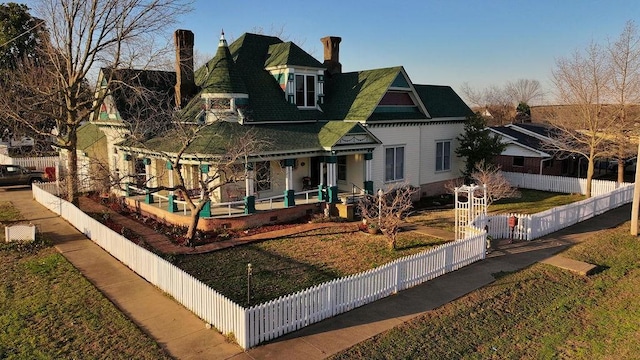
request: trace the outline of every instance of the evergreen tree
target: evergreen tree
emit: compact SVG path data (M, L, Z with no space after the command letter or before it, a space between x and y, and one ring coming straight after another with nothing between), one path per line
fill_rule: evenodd
M468 117L464 127L465 132L457 138L459 145L455 152L458 156L466 158L466 165L463 174L467 180L473 172L477 164L483 161L486 163L493 163L494 158L500 154L506 148L506 144L502 144L498 135L492 135L490 131L486 128L486 120L478 112L473 115Z
M37 61L39 56L39 51L46 36L46 31L40 20L30 15L28 7L24 4L9 3L5 4L0 4L0 70L8 69L12 70L16 68L21 60L28 59L33 61Z

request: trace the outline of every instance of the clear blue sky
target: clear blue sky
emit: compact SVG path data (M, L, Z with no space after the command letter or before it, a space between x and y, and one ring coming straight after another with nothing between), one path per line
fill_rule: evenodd
M350 71L403 65L414 83L450 85L457 90L465 82L478 89L523 78L539 80L547 92L553 90L549 82L556 58L568 56L576 49L584 49L591 40L603 43L609 38L618 38L627 20L633 20L640 27L640 0L413 0L391 1L369 0L281 1L249 0L196 0L191 13L181 19L178 27L191 30L195 33L196 49L201 53L214 55L221 29L225 31L227 38L232 41L246 32L261 28L269 35L272 29L284 28L284 40L294 41L321 61L323 54L320 38L329 35L342 37L340 48L340 60L344 71ZM34 1L19 1L31 6Z
M549 81L556 58L570 55L576 49L584 49L591 40L604 43L608 38L616 38L621 32L627 20L633 20L640 27L640 0L488 0L482 1L470 0L336 1L332 0L307 2L303 1L223 0L213 1L199 0L194 3L194 12L180 24L195 33L196 47L199 51L214 54L221 27L230 40L261 26L266 31L283 27L288 40L303 42L302 48L321 60L323 55L320 37L330 35L343 37L340 47L340 60L344 71L349 71L403 65L414 83L450 85L457 90L465 82L478 89L523 78L539 80L547 91L552 90Z

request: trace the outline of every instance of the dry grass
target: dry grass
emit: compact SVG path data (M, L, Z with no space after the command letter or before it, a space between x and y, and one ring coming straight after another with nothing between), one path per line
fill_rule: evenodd
M27 244L18 243L0 244L0 359L169 359L162 349L125 316L88 281L61 255L39 238L35 243ZM0 212L3 222L16 220L21 216L9 203L0 203Z
M247 304L247 264L251 262L253 270L253 280L251 304L260 303L302 290L333 279L367 270L384 264L400 257L419 252L442 243L442 240L412 233L401 233L397 243L397 250L390 249L387 238L382 235L371 235L361 232L345 231L353 225L346 225L342 231L331 228L322 229L281 239L255 243L205 254L197 255L178 256L174 259L175 264L239 304Z
M532 214L550 209L551 208L579 201L585 198L583 195L553 193L534 190L520 189L521 197L514 199L503 199L489 206L488 210L490 214L505 213L511 213ZM452 209L444 210L428 210L418 211L412 216L408 218L408 222L430 227L438 228L452 232L455 232L455 211Z
M600 273L587 277L582 276L544 264L537 264L516 273L498 273L496 282L411 321L372 338L334 356L333 359L573 359L640 359L640 298L637 293L640 286L640 241L628 233L629 223L615 229L603 231L565 252L565 256L599 265Z

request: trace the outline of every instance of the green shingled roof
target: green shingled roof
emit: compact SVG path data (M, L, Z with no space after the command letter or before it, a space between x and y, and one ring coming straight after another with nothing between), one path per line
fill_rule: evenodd
M110 91L115 106L120 116L120 120L110 119L101 119L98 113L94 120L105 123L122 124L122 122L138 122L142 119L154 118L160 113L167 114L175 105L175 89L176 77L175 72L151 70L123 69L114 70L109 68L104 68L100 70L105 78L112 78Z
M420 97L428 112L432 118L459 117L466 117L471 115L474 113L459 96L455 92L450 86L424 85L414 85L416 92Z
M82 151L92 158L97 159L106 159L108 155L107 144L107 138L105 134L97 125L90 123L85 123L77 129L77 137L78 141L76 149Z
M105 133L96 125L92 123L85 123L77 129L77 134L78 138L77 145L77 150L80 150L84 151L97 143L101 140L106 138Z
M325 103L322 107L327 118L333 120L353 120L364 121L369 118L382 98L401 70L401 67L386 68L339 74L333 76L327 83L325 87L326 94Z
M228 148L234 145L239 137L248 132L253 132L257 140L265 145L262 151L267 152L312 151L322 151L332 147L344 136L348 134L370 134L358 123L348 123L337 121L289 124L285 126L279 125L243 125L233 122L220 121L208 125L199 132L199 136L189 147L186 152L192 154L221 155L226 153ZM180 141L170 134L166 136L152 139L141 146L132 142L120 144L124 146L145 148L154 151L170 153L176 153L182 145ZM374 142L378 141L373 137Z
M200 73L200 77L196 79L202 90L200 94L204 93L215 94L228 94L232 93L241 94L246 94L247 92L243 79L238 72L228 47L226 46L219 46L216 54L214 58L205 64L205 71Z
M269 47L267 60L265 62L264 67L266 68L283 65L322 68L326 67L316 59L303 50L295 44L291 42L286 42L284 43L274 44Z

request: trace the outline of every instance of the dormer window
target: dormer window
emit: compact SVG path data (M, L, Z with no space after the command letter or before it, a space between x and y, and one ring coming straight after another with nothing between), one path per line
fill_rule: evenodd
M316 75L295 74L295 104L299 107L316 107Z

